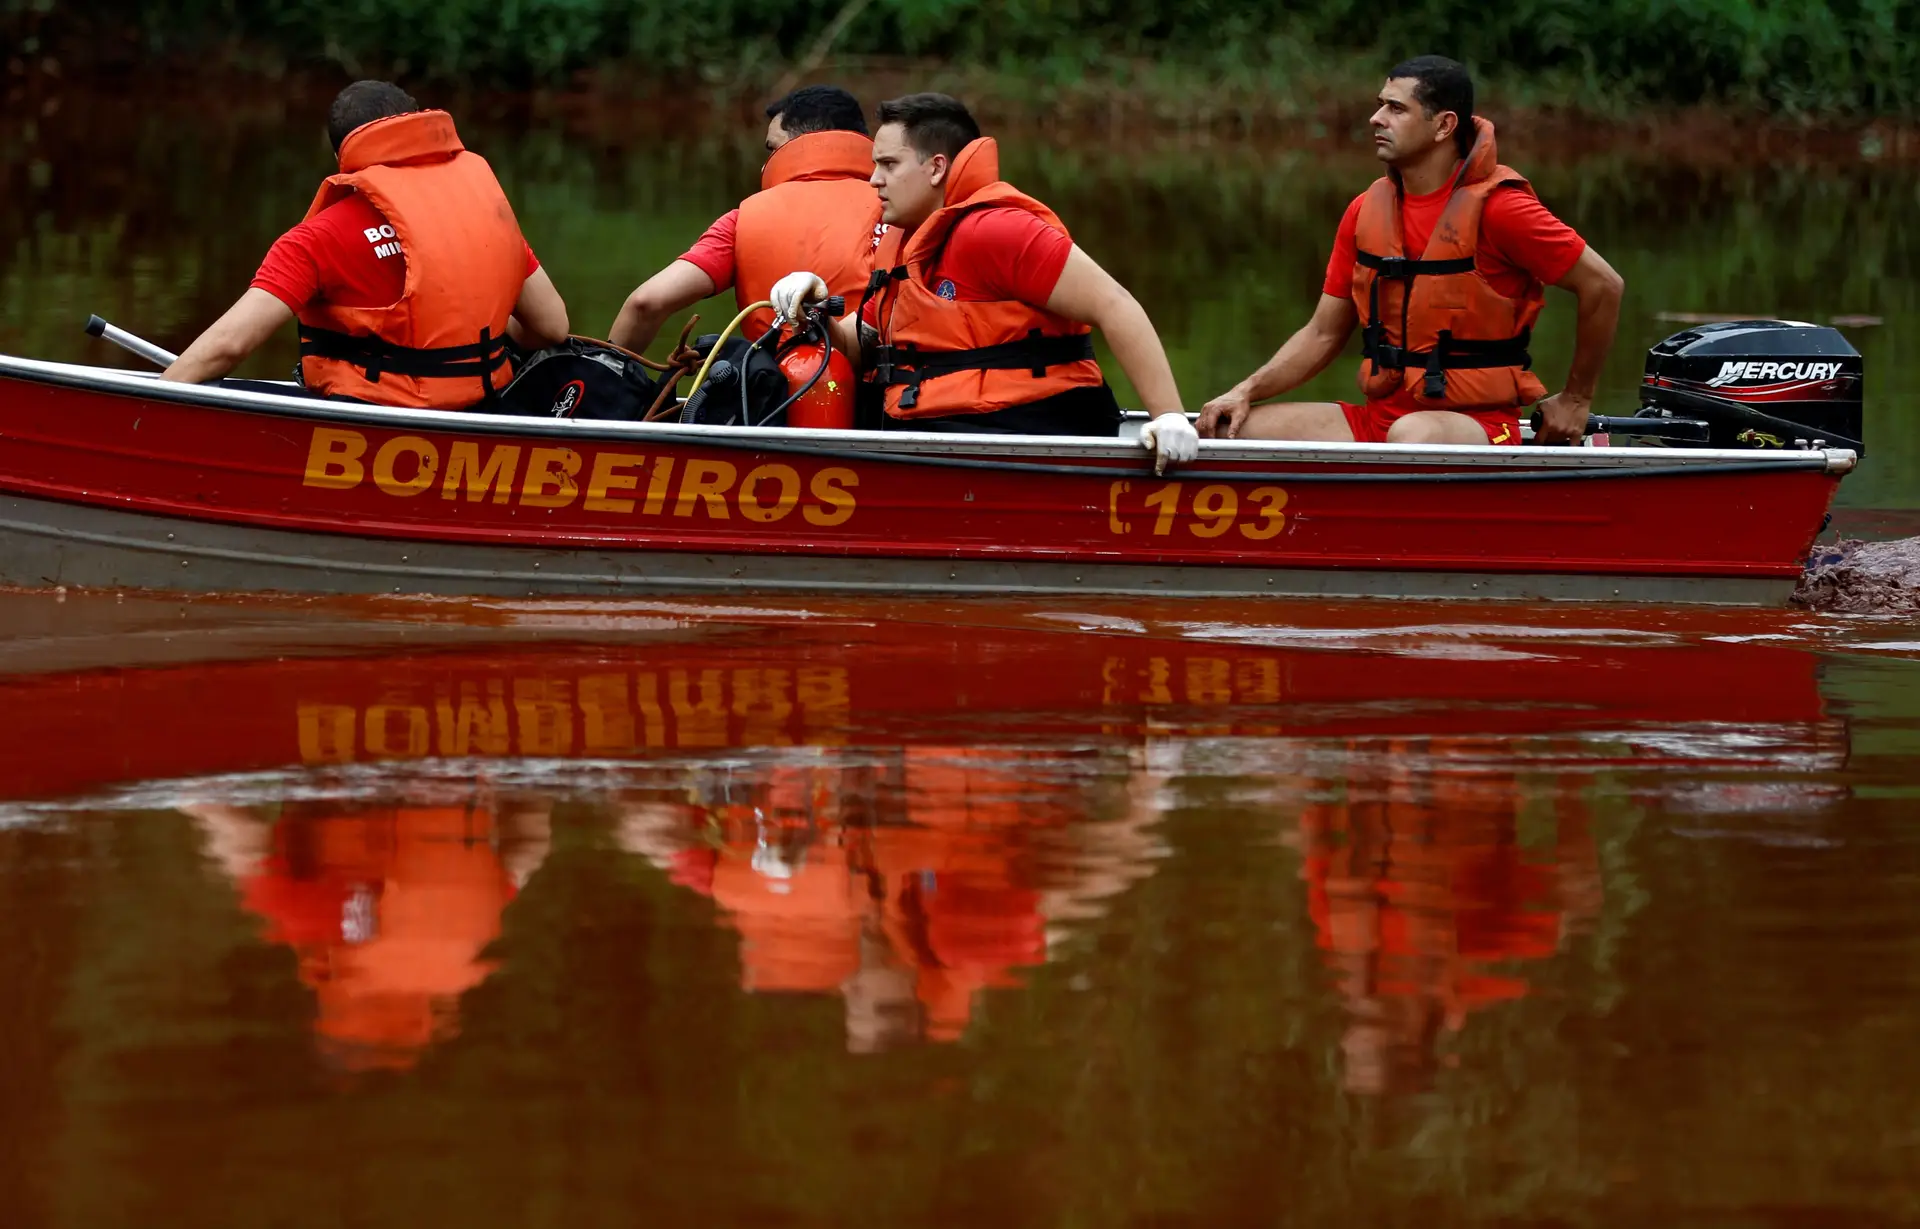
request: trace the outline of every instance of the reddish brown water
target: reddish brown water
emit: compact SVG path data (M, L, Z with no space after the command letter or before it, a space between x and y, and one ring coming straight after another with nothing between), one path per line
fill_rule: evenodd
M1920 1217L1920 1133L1911 1086L1920 1016L1920 830L1914 823L1920 640L1901 624L1830 616L1415 606L253 602L0 596L0 928L0 1194L8 1226L1651 1224L1700 1226L1894 1224Z

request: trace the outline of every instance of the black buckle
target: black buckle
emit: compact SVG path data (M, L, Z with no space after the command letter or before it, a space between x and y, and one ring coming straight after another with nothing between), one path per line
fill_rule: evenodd
M1417 273L1418 259L1402 255L1382 257L1378 258L1377 277L1400 280L1410 280Z
M1422 394L1427 400L1444 400L1446 393L1446 375L1445 362L1451 339L1450 330L1440 330L1436 344L1426 357Z

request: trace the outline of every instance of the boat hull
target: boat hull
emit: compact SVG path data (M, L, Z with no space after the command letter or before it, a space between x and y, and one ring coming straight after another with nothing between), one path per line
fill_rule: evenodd
M201 522L45 501L0 499L0 583L29 587L72 586L93 588L354 594L592 595L749 591L943 594L973 596L1097 593L1123 595L1432 598L1753 605L1782 605L1795 585L1793 577L1707 577L1185 565L1177 568L1130 564L953 558L945 560L673 551L593 551L363 538Z
M299 398L169 385L121 373L0 358L0 583L189 590L512 594L738 590L1452 597L1770 604L1785 600L1852 454L1760 454L1611 449L1397 448L1284 444L1210 444L1194 465L1156 477L1126 441L604 424L381 409Z

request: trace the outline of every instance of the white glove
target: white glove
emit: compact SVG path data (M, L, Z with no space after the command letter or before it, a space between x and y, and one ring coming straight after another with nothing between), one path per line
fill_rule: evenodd
M1169 412L1152 417L1141 429L1140 444L1154 454L1155 475L1163 475L1169 466L1194 460L1199 452L1199 437L1197 431L1183 412Z
M799 270L782 278L772 286L769 298L777 315L786 320L797 320L802 305L809 302L824 301L829 293L826 283L817 274Z

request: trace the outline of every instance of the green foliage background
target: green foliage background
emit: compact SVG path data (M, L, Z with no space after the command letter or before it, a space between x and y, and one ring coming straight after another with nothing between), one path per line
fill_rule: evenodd
M1062 80L1169 63L1210 70L1268 74L1273 85L1344 59L1374 61L1443 50L1515 86L1545 80L1560 94L1586 101L1726 102L1800 113L1908 113L1920 108L1920 4L1912 0L1516 0L1496 6L1470 0L1133 0L866 0L835 46L835 53L929 58L961 65L1016 68ZM81 40L109 30L148 53L196 53L214 46L241 48L264 64L332 63L357 71L509 83L550 82L580 68L620 64L642 77L694 73L729 76L800 57L838 12L838 4L772 4L742 0L298 0L0 0L0 30L9 40Z

